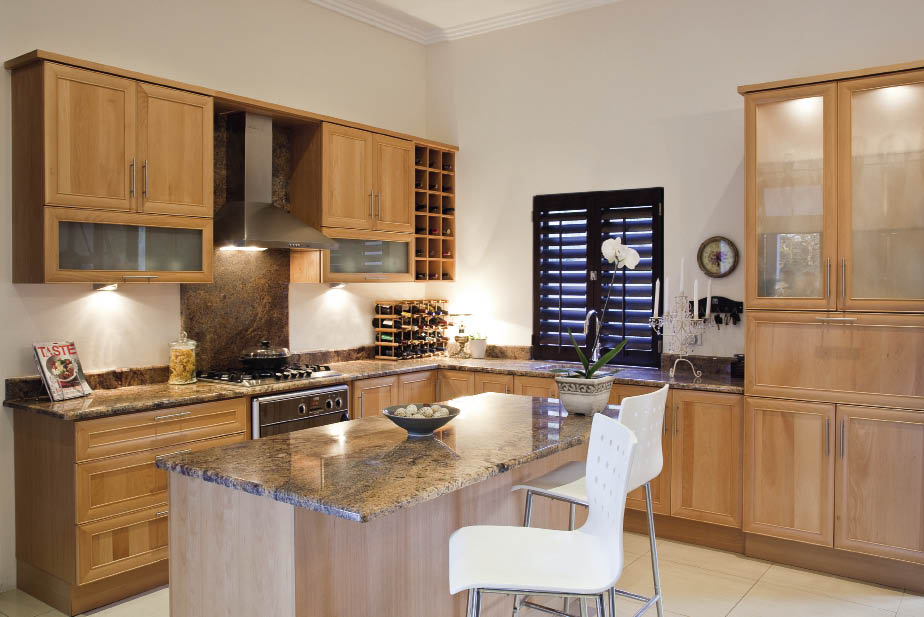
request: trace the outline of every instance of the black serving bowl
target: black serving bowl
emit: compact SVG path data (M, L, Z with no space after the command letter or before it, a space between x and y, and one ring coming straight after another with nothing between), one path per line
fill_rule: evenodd
M441 417L421 418L402 417L393 415L394 411L400 408L413 404L419 408L425 406L429 406L433 404L420 404L413 403L405 405L396 405L387 407L383 410L383 414L390 420L403 429L407 431L409 436L414 437L423 437L432 436L434 432L458 416L462 411L458 408L440 404L440 406L449 410L449 415Z

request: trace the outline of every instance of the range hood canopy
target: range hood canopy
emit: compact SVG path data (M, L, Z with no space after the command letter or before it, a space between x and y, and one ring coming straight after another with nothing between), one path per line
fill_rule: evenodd
M242 112L228 116L228 202L215 214L214 225L215 245L220 248L291 248L334 249L338 246L336 242L288 212L272 205L272 121L271 117Z

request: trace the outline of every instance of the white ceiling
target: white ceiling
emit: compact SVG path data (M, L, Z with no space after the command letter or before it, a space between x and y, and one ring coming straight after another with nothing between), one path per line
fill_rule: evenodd
M314 3L358 20L423 44L451 40L515 26L597 6L613 3L620 0L309 0Z

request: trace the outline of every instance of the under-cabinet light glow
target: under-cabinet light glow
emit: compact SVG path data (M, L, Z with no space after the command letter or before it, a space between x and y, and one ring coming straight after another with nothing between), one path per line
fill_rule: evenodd
M219 248L219 250L226 251L256 252L268 250L266 248L253 246L244 246L240 247L231 245L233 246L224 246Z
M93 283L92 287L94 291L116 291L118 288L118 283Z

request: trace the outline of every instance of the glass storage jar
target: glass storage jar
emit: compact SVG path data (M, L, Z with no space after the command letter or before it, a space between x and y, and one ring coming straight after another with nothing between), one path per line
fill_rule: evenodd
M169 384L177 385L193 383L197 381L196 376L196 352L197 342L188 338L186 332L181 332L180 339L173 341L169 344L170 353L169 366Z

